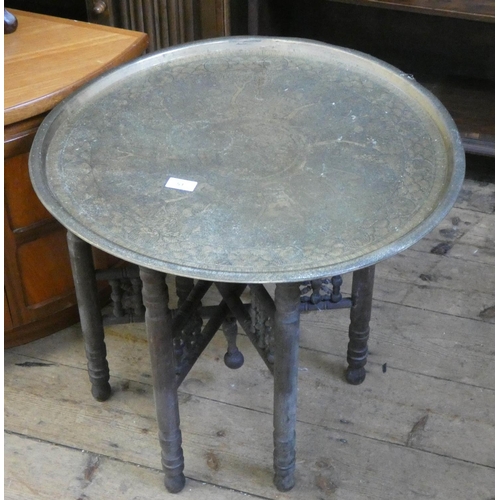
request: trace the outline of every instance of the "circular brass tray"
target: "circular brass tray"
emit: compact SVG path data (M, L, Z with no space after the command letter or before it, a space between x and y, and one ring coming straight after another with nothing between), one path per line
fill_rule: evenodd
M412 79L391 66L360 53L320 43L294 39L236 37L193 43L150 55L101 76L55 108L40 127L30 155L30 172L35 191L48 210L67 228L96 247L127 260L157 270L202 279L245 283L298 281L342 273L368 266L407 248L428 233L449 211L459 193L466 163L458 132L447 111L435 98ZM174 187L165 187L172 176Z

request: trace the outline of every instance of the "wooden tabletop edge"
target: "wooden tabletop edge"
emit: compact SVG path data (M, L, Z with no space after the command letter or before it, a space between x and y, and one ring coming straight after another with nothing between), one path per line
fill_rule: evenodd
M86 83L109 70L119 66L139 56L144 52L148 45L148 37L146 33L125 30L99 25L93 25L89 23L82 23L87 27L95 27L101 31L117 33L117 31L132 35L129 45L121 52L101 66L88 73L83 77L69 83L45 95L24 102L18 103L14 106L4 108L4 126L18 122L48 111L70 94ZM53 17L36 14L26 13L43 19L47 18L53 20ZM78 21L60 20L70 24ZM22 11L11 11L17 13Z

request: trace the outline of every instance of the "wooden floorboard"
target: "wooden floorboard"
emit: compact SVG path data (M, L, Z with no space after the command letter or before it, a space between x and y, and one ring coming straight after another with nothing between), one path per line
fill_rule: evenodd
M162 500L169 496L158 486L162 481L163 474L158 470L136 465L89 452L66 447L14 434L9 433L5 435L5 449L7 473L5 484L5 499L19 500L94 499L109 500L113 499L128 500ZM187 500L244 500L249 498L247 494L219 487L191 479L180 497Z
M437 229L402 254L377 265L367 378L361 386L353 387L343 381L349 319L348 310L315 312L302 315L297 436L297 485L290 493L277 493L272 484L272 377L244 334L237 338L246 363L236 372L224 367L225 337L219 332L179 389L181 423L188 481L181 495L169 495L163 487L146 336L144 324L107 327L106 333L113 394L110 400L100 404L91 397L79 324L39 341L5 351L5 498L12 500L37 499L73 499L78 500L183 498L200 500L253 498L276 499L394 500L431 498L446 500L494 499L494 185L466 180L457 204ZM206 299L211 304L220 300L215 291ZM348 295L350 279L344 276L344 290Z

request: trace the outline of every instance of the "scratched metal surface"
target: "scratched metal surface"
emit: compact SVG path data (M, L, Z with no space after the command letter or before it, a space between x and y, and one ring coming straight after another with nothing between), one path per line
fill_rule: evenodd
M464 155L456 127L440 103L405 74L366 55L319 43L290 39L254 38L227 38L183 46L151 55L103 76L57 107L40 127L30 156L30 171L35 190L46 207L66 227L94 245L131 262L178 275L229 282L273 282L296 281L337 274L364 267L403 250L424 236L448 213L459 191L464 173ZM170 176L198 183L192 192L164 187Z

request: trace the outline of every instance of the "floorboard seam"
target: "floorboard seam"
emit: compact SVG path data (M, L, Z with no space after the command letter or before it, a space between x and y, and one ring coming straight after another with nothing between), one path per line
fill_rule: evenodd
M424 373L416 372L406 369L390 366L391 370L399 371L405 373L418 376L427 377L445 382L449 382L492 392L493 394L495 391L495 387L483 386L461 381L440 377L433 375ZM68 368L77 369L83 372L87 373L87 368L56 362L43 358L32 356L25 354L15 354L18 356L45 362L49 362L55 365L63 366ZM317 353L343 359L346 356L342 354L331 353L331 352L300 345L301 350ZM119 380L128 381L149 386L152 386L152 383L120 376L111 373L111 378ZM369 360L370 366L375 366L382 367L384 363L378 363ZM246 338L246 334L240 332L238 335L245 336ZM179 392L185 392L180 387ZM371 370L367 370L368 376Z
M477 385L470 383L439 377L434 375L411 371L411 370L391 366L390 369L401 372L424 377L428 377L433 379L462 385L488 391L495 392L494 386L490 387L486 386ZM304 346L300 345L300 349L309 351L332 356L343 359L346 356ZM370 352L368 355L368 365L381 367L386 363L380 363L374 362L369 360ZM370 369L366 369L367 375L368 377L370 373Z
M482 324L486 323L494 326L494 323L486 322L484 320L471 317L457 315L441 311L436 311L431 309L427 309L407 304L402 304L397 302L393 302L388 300L379 299L374 297L373 300L374 303L378 302L385 303L402 307L406 307L420 311L429 312L455 318L469 320L481 323ZM494 295L492 292L492 300L494 300ZM399 282L392 280L397 283Z

